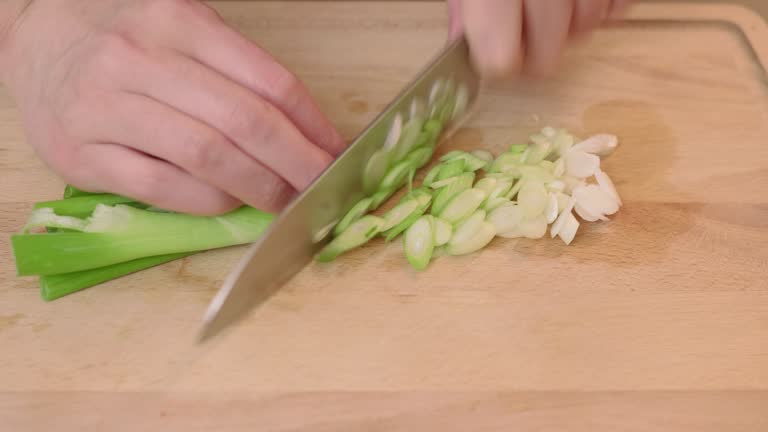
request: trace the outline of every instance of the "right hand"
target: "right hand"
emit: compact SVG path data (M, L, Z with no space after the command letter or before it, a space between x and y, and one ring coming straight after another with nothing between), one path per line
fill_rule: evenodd
M88 191L116 193L169 210L205 215L220 214L244 203L267 211L278 211L299 191L308 186L346 145L321 112L302 83L262 49L225 24L216 12L196 0L37 0L32 2L8 37L5 82L19 107L29 141L43 160L68 183Z

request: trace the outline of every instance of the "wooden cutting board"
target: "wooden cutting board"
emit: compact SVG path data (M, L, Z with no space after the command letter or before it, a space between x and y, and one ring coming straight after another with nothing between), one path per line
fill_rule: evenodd
M375 241L329 265L313 264L248 319L207 346L194 346L203 311L244 248L212 251L126 277L50 303L41 301L35 279L17 279L7 237L21 227L34 201L58 198L64 185L44 168L24 141L17 114L5 92L0 99L0 430L44 430L55 423L58 429L97 430L476 430L597 430L755 431L768 429L768 89L764 66L768 65L766 22L745 10L726 6L640 5L627 24L603 30L569 52L564 68L549 81L523 80L489 86L474 118L440 150L485 148L497 152L547 124L568 127L582 136L606 131L620 136L620 148L604 163L626 205L610 222L584 224L570 248L555 240L495 240L486 250L470 256L439 259L419 275L409 269L399 244ZM223 16L299 74L346 138L353 138L445 42L446 20L443 4L383 2L216 2Z

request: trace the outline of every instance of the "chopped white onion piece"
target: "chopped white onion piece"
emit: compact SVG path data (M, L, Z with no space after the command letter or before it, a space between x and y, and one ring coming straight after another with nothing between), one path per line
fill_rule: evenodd
M600 159L597 155L592 154L572 148L565 156L565 172L567 175L583 179L591 176L600 169Z
M508 202L490 212L488 216L488 221L494 225L497 232L507 232L513 229L519 225L523 218L522 212L519 206L514 203Z
M519 192L518 200L517 200L523 212L526 217L535 217L541 215L544 211L547 205L548 198L546 189L540 181L529 180L522 186Z
M586 185L586 180L578 178L569 176L565 176L560 179L564 182L565 186L564 192L567 194L572 194L573 190L581 186Z
M604 171L600 170L595 174L595 178L598 183L598 185L614 199L620 207L624 205L612 181L608 175Z
M604 217L603 215L594 214L589 210L582 205L577 202L574 207L574 209L579 216L586 221L591 222L595 222L601 219L601 216Z
M557 197L554 193L550 192L548 198L547 205L544 212L546 219L547 223L549 224L553 223L556 219L558 215L558 202Z
M587 185L576 188L572 195L576 203L577 211L579 215L588 220L586 216L592 215L598 219L604 219L604 215L610 215L616 213L619 208L618 203L611 197L609 193L605 191L597 185Z
M611 154L615 150L618 145L618 139L615 135L605 134L598 134L589 138L574 145L573 149L596 155L601 157L605 157Z
M569 199L569 201L567 205L560 214L559 216L551 227L550 232L551 237L553 238L558 235L559 232L566 221L568 215L572 215L572 210L574 206L574 202L573 199Z
M553 192L560 192L564 191L565 187L565 183L563 181L559 180L555 180L547 184L547 187L548 191Z
M570 203L571 199L571 197L564 193L560 192L556 192L555 194L556 196L558 208L558 214L565 210Z
M565 217L562 225L557 235L561 238L566 245L570 245L573 240L580 225L577 219L573 216L571 212L568 212Z

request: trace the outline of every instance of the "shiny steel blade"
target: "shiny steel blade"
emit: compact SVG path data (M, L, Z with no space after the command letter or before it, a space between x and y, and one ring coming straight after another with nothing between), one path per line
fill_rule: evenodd
M249 311L265 301L305 266L325 244L328 231L358 200L364 197L362 179L366 162L383 144L397 113L408 119L414 97L426 102L435 83L449 80L466 90L466 107L473 105L479 90L479 81L470 63L468 46L463 38L447 47L434 61L430 63L323 173L277 217L265 234L253 244L225 281L207 309L199 339L200 343L214 336L228 326L244 317ZM464 109L444 130L443 135L461 121L470 110Z

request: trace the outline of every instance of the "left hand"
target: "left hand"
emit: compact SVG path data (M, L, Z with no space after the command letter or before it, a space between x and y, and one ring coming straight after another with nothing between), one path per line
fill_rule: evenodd
M470 45L474 61L481 74L487 77L496 78L523 73L534 75L547 75L554 71L568 39L591 31L600 26L607 18L621 14L630 4L632 0L447 0L451 22L451 39L464 33Z

